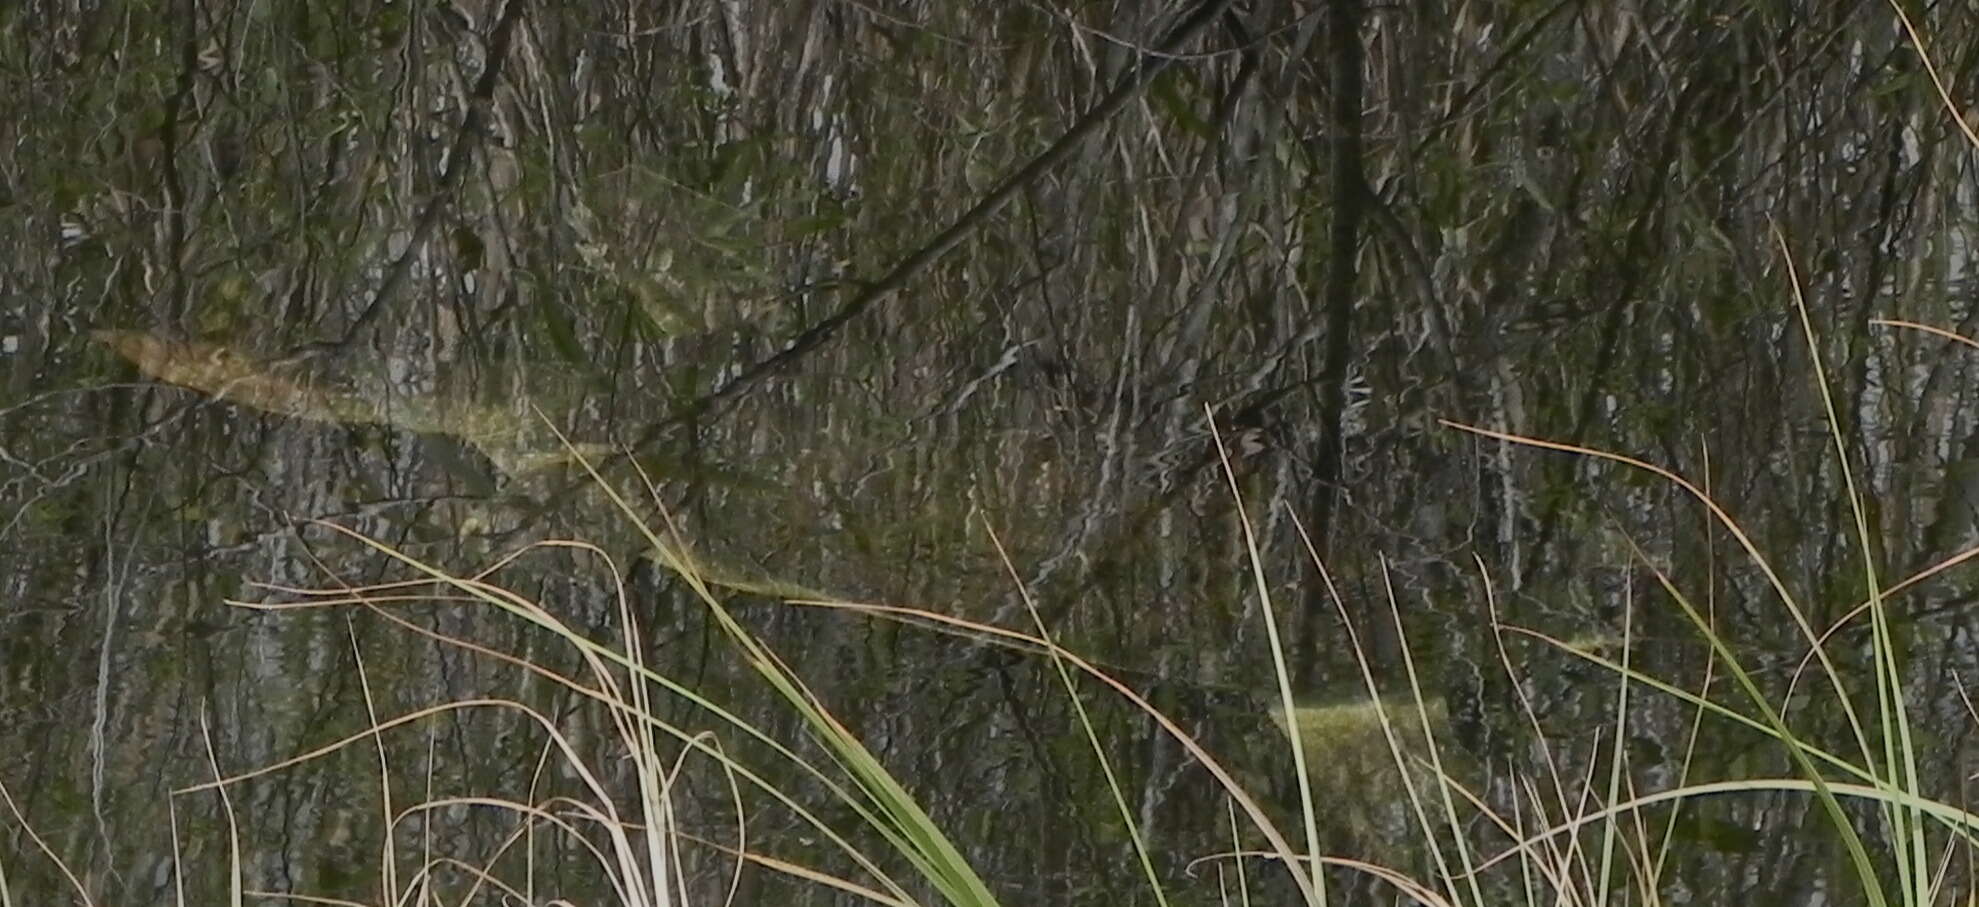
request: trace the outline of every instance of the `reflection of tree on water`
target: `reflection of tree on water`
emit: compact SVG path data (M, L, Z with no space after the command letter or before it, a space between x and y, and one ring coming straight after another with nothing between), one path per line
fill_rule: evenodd
M144 375L264 411L317 422L389 425L416 433L456 437L482 452L501 472L512 477L526 476L575 461L575 455L525 407L503 408L479 404L460 394L409 395L395 390L384 380L350 381L338 387L292 375L223 344L169 340L144 331L98 330L91 336L136 365ZM600 444L577 444L574 450L589 457L608 450Z

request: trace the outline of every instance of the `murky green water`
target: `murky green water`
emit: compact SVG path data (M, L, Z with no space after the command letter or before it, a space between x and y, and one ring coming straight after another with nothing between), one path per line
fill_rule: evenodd
M1889 13L1847 6L1371 10L1359 26L1361 138L1339 143L1340 55L1317 8L1237 7L1066 157L1023 171L1089 111L1164 27L1133 11L915 4L640 8L268 4L166 11L135 3L0 12L0 248L0 844L0 871L17 904L61 903L77 881L95 903L216 903L231 889L364 901L630 902L587 847L607 838L561 796L634 817L639 769L620 749L612 712L554 676L597 682L577 648L333 526L432 566L509 590L821 763L830 759L604 489L687 551L714 593L916 797L1007 904L1153 904L1122 803L1172 904L1232 903L1239 867L1256 903L1292 903L1298 892L1195 753L1102 684L1078 689L1119 798L1050 659L811 599L899 606L1030 633L1037 627L1147 698L1303 847L1273 636L1304 726L1318 847L1434 879L1460 837L1488 856L1512 839L1484 813L1533 829L1681 785L1798 775L1784 748L1750 727L1544 643L1541 633L1751 716L1759 713L1660 580L1696 608L1794 730L1823 748L1883 760L1852 485L1889 609L1920 788L1955 806L1971 773L1972 581L1962 563L1920 577L1972 545L1973 351L1886 317L1972 334L1970 154ZM1762 789L1653 807L1619 826L1646 851L1607 851L1595 824L1560 861L1585 902L1828 904L1868 903L1832 820L1806 792ZM852 904L854 895L777 872L771 857L878 884L800 816L676 740L664 740L679 887L699 902ZM886 845L821 783L684 695L655 689L652 714L710 739L873 853ZM1673 483L1619 463L1504 443L1460 424L1630 454L1683 476L1722 504L1774 571ZM1886 882L1899 878L1879 813L1858 802L1846 814ZM1952 852L1939 903L1964 903L1965 845L1934 827L1930 859ZM1453 897L1516 904L1523 879L1502 864ZM1333 869L1332 903L1393 903L1371 875ZM1966 21L1925 21L1931 48L1973 47ZM1808 636L1839 626L1826 649L1845 693L1807 662ZM471 796L533 804L576 824L566 833ZM1028 173L1005 208L968 213L1008 173ZM925 902L933 888L890 855L877 864ZM1351 153L1368 188L1342 194L1332 154ZM954 223L973 229L942 256L913 256ZM1441 772L1473 798L1420 798ZM482 869L517 891L470 896Z

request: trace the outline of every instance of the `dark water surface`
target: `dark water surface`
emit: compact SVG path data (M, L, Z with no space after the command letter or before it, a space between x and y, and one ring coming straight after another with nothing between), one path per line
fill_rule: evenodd
M1298 792L1273 672L1272 618L1301 703L1322 848L1434 880L1458 832L1423 833L1367 697L1357 647L1389 704L1410 708L1411 667L1430 718L1401 721L1396 744L1466 785L1459 834L1487 857L1510 843L1476 805L1530 830L1678 785L1799 775L1779 742L1537 640L1540 633L1757 716L1658 576L1701 612L1797 735L1861 762L1841 696L1851 697L1881 760L1867 620L1853 617L1826 646L1845 694L1806 662L1807 634L1739 540L1674 483L1619 464L1499 442L1449 422L1631 454L1687 477L1737 520L1817 633L1843 621L1871 588L1842 459L1850 468L1883 589L1979 543L1978 352L1887 318L1975 334L1972 154L1888 8L1834 3L1648 9L1237 4L1179 45L1184 54L1049 169L1021 170L1082 120L1180 14L968 4L356 5L219 5L187 18L142 4L0 12L9 93L0 130L0 786L0 869L18 904L79 902L52 852L99 904L221 903L229 888L385 903L421 887L459 903L484 867L539 902L624 902L579 840L467 796L634 806L638 781L607 709L496 652L575 679L592 676L575 648L516 617L425 583L388 602L251 609L425 574L326 522L462 576L549 539L487 577L600 643L621 646L623 599L651 666L826 766L830 759L600 486L685 540L719 597L913 793L1005 904L1155 903L1105 776L1050 660L929 628L789 599L890 603L1033 633L1023 587L1052 633L1189 729L1298 844ZM1582 902L1845 904L1869 902L1831 817L1804 791L1755 790L1644 809L1599 874L1601 826L1552 852ZM1087 682L1081 700L1171 903L1226 903L1240 866L1256 904L1298 897L1254 829L1230 830L1230 801L1209 771L1125 699ZM682 888L697 902L854 904L851 894L736 861L727 846L876 884L792 811L690 752L670 788ZM1956 808L1975 769L1973 576L1959 565L1903 588L1888 601L1920 790ZM654 715L713 740L848 835L925 903L933 889L818 783L686 697L655 691ZM546 729L514 707L450 709L225 788L173 794L335 744L397 717L469 699L523 703L562 733L598 788L554 755ZM1878 812L1858 801L1845 814L1892 895L1899 876ZM1939 904L1972 891L1966 848L1934 826L1927 861L1949 858ZM1333 903L1394 903L1393 889L1344 868L1329 872ZM1522 902L1519 871L1506 863L1479 875L1483 903ZM1932 48L1979 48L1968 19L1921 20ZM912 257L955 223L972 231L942 257ZM1009 173L1024 173L1005 207L970 212ZM1961 62L1946 90L1979 98Z

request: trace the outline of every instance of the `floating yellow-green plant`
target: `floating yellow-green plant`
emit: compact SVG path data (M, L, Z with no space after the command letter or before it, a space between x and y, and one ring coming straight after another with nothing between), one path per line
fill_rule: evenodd
M1441 697L1426 698L1420 713L1412 699L1395 695L1378 700L1363 698L1334 702L1296 704L1293 709L1301 737L1310 758L1315 754L1321 758L1345 751L1362 752L1371 746L1377 749L1382 759L1387 760L1387 746L1382 727L1383 715L1402 744L1426 742L1424 719L1426 713L1429 734L1439 733L1448 727L1447 707ZM1273 709L1271 719L1283 731L1290 732L1283 709Z

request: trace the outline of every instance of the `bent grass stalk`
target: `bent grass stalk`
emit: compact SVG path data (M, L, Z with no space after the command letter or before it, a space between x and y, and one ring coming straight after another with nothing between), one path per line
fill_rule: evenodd
M406 630L507 663L550 681L610 709L621 710L641 726L664 732L699 755L705 756L777 800L876 879L895 904L912 902L903 888L840 833L767 778L729 756L701 733L666 723L649 713L630 709L607 665L630 671L635 683L655 683L764 745L803 772L872 827L885 833L892 828L860 798L769 734L675 680L637 663L635 658L589 640L528 599L484 580L495 570L522 555L520 551L472 577L456 577L343 527L323 524L428 575L428 580L388 583L357 590L309 590L273 586L274 591L313 596L308 602L281 604L232 602L239 606L269 609L357 604L369 606ZM394 602L431 601L431 594L379 594L408 589L435 581L456 588L470 600L490 604L547 630L573 645L590 664L601 685L596 689L518 657L435 632L397 617L383 607ZM545 730L564 760L601 802L610 804L605 789L549 719L510 699L461 700L420 710L295 757L216 782L184 789L186 794L222 784L232 784L316 758L372 735L461 706L485 706L515 709ZM569 547L604 553L583 543L549 542L530 547ZM644 737L635 737L627 746L634 749ZM626 648L636 648L628 636Z
M1549 640L1574 655L1600 665L1628 681L1640 683L1757 730L1782 743L1803 777L1687 786L1617 804L1613 796L1599 815L1612 816L1619 810L1726 792L1764 790L1813 791L1841 838L1871 904L1888 904L1887 892L1863 842L1839 804L1841 795L1868 800L1881 806L1889 843L1896 852L1897 896L1907 905L1931 904L1937 886L1928 867L1928 839L1922 821L1927 815L1968 843L1979 828L1972 813L1933 801L1922 793L1902 690L1902 671L1889 630L1884 591L1874 567L1874 548L1861 496L1848 463L1838 416L1817 354L1813 364L1862 549L1869 599L1848 616L1867 614L1871 622L1879 746L1872 746L1838 670L1823 646L1841 624L1816 634L1778 574L1735 520L1706 492L1667 470L1628 456L1448 422L1449 427L1515 444L1575 454L1643 470L1670 481L1695 498L1733 536L1770 583L1810 646L1810 657L1818 661L1857 743L1859 763L1823 750L1793 733L1786 725L1783 708L1773 707L1737 656L1663 569L1629 539L1630 548L1708 643L1762 717L1755 719L1633 669L1624 655L1620 662ZM1794 287L1796 307L1809 347L1819 347L1796 277ZM1978 554L1975 548L1894 587L1900 588ZM1518 851L1577 826L1582 821L1554 827L1519 845ZM1865 781L1860 785L1831 781L1817 762ZM1781 247L1792 275L1792 258L1782 239Z

